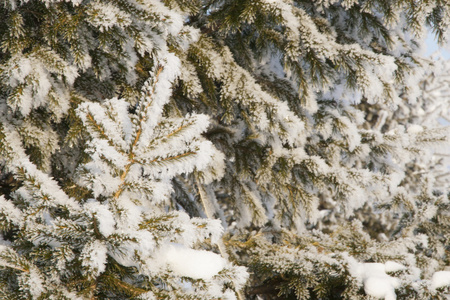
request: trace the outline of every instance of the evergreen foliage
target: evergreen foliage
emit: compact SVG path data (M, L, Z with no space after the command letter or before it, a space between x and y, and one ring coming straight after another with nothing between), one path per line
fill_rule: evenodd
M450 294L450 197L448 168L449 130L439 123L448 118L450 102L447 87L449 64L421 57L424 37L429 27L443 43L450 23L450 5L446 1L324 0L305 1L291 0L30 0L26 1L6 0L0 6L0 298L6 299L265 299L445 299Z

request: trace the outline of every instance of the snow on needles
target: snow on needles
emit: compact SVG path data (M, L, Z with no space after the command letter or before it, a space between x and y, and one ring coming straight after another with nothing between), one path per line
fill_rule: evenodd
M180 65L179 59L172 54L167 54L166 58L148 80L143 90L141 100L137 109L137 116L127 115L129 111L123 109L126 105L124 100L114 98L101 105L93 102L80 105L77 112L84 125L90 129L92 139L88 146L87 151L93 160L85 164L80 169L84 183L93 189L94 195L112 195L123 180L131 182L135 182L143 173L153 179L164 179L160 184L178 174L191 172L195 169L202 170L209 166L214 156L218 156L218 152L210 141L203 139L200 135L209 127L209 119L206 115L194 114L188 115L184 118L167 118L161 121L161 116L164 105L170 100L172 82L178 76ZM123 177L118 175L123 168L128 171Z
M191 249L198 243L210 238L211 243L217 243L223 230L218 220L191 219L187 214L180 212L168 213L164 204L172 189L170 181L174 176L184 173L188 174L196 170L208 173L208 168L223 167L224 156L211 143L200 135L209 127L209 117L201 114L188 114L184 118L174 117L162 117L164 105L168 102L172 94L172 84L179 75L181 65L179 59L173 54L161 50L153 71L144 86L139 101L134 109L130 110L125 100L114 98L101 103L85 102L78 107L77 113L89 133L91 138L86 151L92 160L79 167L80 184L87 186L97 199L90 199L84 206L88 216L97 220L99 232L106 237L114 235L124 237L117 251L102 241L92 240L82 249L82 264L92 276L97 276L105 270L106 259L109 255L122 265L139 268L140 273L151 277L160 275L168 269L172 272L170 276L204 280L216 288L211 288L209 292L212 298L225 296L226 292L216 284L214 277L223 271L232 273L240 278L246 278L247 273L244 268L234 267L219 255L209 251ZM101 203L97 198L101 196L108 200ZM236 285L243 284L245 280L241 282L233 280ZM206 174L207 179L213 177ZM218 174L224 174L220 169Z
M109 204L102 204L98 202L93 199L90 200L92 201L88 201L83 207L92 214L97 219L98 223L98 228L101 234L106 237L114 233L116 223L113 215L109 208Z
M181 64L179 57L169 51L169 36L178 36L183 47L199 37L196 30L184 26L185 16L167 8L162 1L149 0L145 1L126 1L127 10L122 9L114 2L88 2L83 12L88 23L106 36L116 29L125 32L131 27L142 29L141 54L149 53L154 61L154 67L143 87L138 102L115 98L109 100L84 98L75 109L80 132L84 129L82 154L86 159L79 163L71 176L71 188L81 188L84 192L73 197L54 180L31 161L22 143L25 130L19 131L7 121L0 123L0 134L4 135L0 148L9 168L20 176L23 183L13 194L27 207L22 210L9 200L0 195L0 211L5 222L23 227L33 247L47 247L56 269L49 274L27 267L35 262L28 262L7 243L0 245L0 265L23 271L19 279L34 300L53 289L64 294L60 280L72 272L67 263L76 260L82 275L94 283L110 267L111 259L123 266L135 268L138 277L147 276L149 282L159 281L183 288L183 280L191 282L193 289L187 293L195 293L197 286L202 285L203 299L235 299L233 289L243 286L248 276L245 268L234 266L217 253L198 249L205 243L212 247L220 241L223 230L219 220L193 218L181 211L174 211L168 204L172 190L171 181L174 176L200 171L203 184L224 175L224 155L217 150L213 144L202 136L209 126L209 116L192 113L182 117L163 114L164 106L171 100L174 81L180 76ZM6 104L25 115L32 114L35 109L48 106L53 111L48 95L59 91L59 85L73 86L82 66L68 63L51 50L39 49L26 56L14 57L0 72L0 77L8 78L6 84L13 89L30 81L21 98L11 100ZM133 71L137 60L133 42L125 36L122 49L127 53L117 62ZM69 90L61 87L60 111L54 114L60 117L67 113ZM104 75L112 71L105 62L98 78L107 79ZM152 16L145 18L134 11L138 8ZM113 57L116 53L106 45L103 50ZM129 73L124 75L128 83L136 79ZM49 138L51 148L55 149L60 145ZM77 59L90 61L86 50L86 57Z
M103 242L98 240L94 240L86 245L83 250L81 254L82 263L83 267L86 267L86 274L95 278L105 271L106 266L107 254L108 251L106 246Z

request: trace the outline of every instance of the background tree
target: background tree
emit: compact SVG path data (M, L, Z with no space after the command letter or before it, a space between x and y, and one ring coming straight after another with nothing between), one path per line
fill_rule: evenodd
M420 299L448 296L450 228L448 186L436 172L430 172L435 146L447 149L448 131L425 116L449 113L445 94L436 95L429 86L444 79L420 53L427 25L444 41L450 5L443 1L422 2L369 0L353 1L196 0L26 1L10 1L1 6L1 113L2 193L0 215L2 233L0 278L4 298L170 298L244 298L353 299L362 297ZM251 275L245 290L239 292L248 274L238 265L247 267ZM186 257L200 263L188 266Z

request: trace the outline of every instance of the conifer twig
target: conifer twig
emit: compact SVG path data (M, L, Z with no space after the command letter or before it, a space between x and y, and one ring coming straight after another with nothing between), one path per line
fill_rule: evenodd
M139 128L136 133L136 135L132 144L131 144L129 156L129 162L125 167L123 172L120 178L121 182L121 184L118 189L115 193L114 195L114 199L118 199L124 190L125 188L125 179L128 174L131 167L135 162L134 157L135 159L135 156L134 149L139 141L140 137L142 133L142 123L145 119L145 115L141 115L139 121ZM164 67L160 66L157 70L155 77L156 79L151 92L150 92L148 96L150 96L154 94L155 90L155 86L159 79L159 75L160 75L164 68ZM152 102L150 102L146 105L145 109L146 109L150 106Z

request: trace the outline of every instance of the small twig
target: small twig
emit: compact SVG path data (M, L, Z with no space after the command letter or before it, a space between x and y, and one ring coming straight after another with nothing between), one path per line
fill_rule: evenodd
M130 162L126 165L124 170L120 178L121 182L121 184L118 189L115 193L114 195L114 199L118 199L122 193L125 189L125 179L129 172L131 167L135 162L134 157L135 157L134 150L140 138L142 131L142 123L144 120L145 116L143 114L140 118L139 123L139 128L137 132L136 131L136 136L130 148L129 161ZM152 90L150 94L153 95L155 91L155 86L158 81L160 73L161 73L164 68L162 66L160 67L159 67L155 75L156 80ZM145 108L146 109L150 106L152 102L149 102Z
M449 172L435 176L436 179L448 176L450 175L450 172Z

